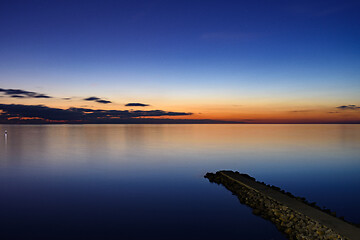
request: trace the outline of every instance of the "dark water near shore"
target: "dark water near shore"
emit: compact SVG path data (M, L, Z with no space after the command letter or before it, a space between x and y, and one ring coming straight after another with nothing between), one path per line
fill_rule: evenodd
M222 187L208 182L203 176L206 172L224 169L236 170L247 173L261 181L272 184L334 210L340 215L351 221L360 222L360 125L42 125L38 126L0 125L1 136L0 143L0 239L197 239L285 239L271 223L253 215L248 207L241 205L233 195ZM6 128L9 132L6 140L3 134Z

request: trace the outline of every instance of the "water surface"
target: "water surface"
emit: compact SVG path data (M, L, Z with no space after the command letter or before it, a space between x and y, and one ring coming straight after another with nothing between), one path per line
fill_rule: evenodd
M261 181L272 184L334 210L340 215L351 221L360 222L360 174L360 125L25 125L0 125L1 132L8 131L7 139L3 136L0 141L0 186L1 226L0 237L7 239L77 239L81 238L104 239L219 239L240 239L285 239L271 223L253 215L248 207L240 204L236 197L222 187L208 182L203 176L206 172L229 169L247 173Z

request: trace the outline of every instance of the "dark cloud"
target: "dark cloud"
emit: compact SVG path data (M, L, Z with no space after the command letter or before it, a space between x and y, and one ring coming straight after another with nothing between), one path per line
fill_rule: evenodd
M345 105L341 106L335 107L342 110L355 110L360 109L360 107L359 107L355 105Z
M133 106L142 107L151 106L149 104L137 103L128 103L124 106Z
M25 96L21 95L12 95L9 97L16 98L25 98Z
M10 118L39 118L49 120L74 120L72 119L80 120L82 117L82 115L76 112L55 108L51 108L41 105L32 105L10 104L0 104L0 109L2 111L1 115Z
M45 122L54 121L74 122L93 123L109 123L116 122L119 120L128 120L141 118L146 119L149 117L174 116L183 116L192 115L192 113L180 112L171 112L159 110L142 111L116 110L98 110L87 108L72 108L66 109L52 108L42 105L32 105L10 104L0 104L1 114L0 112L1 119L9 121L12 119L16 119L33 118L40 119Z
M96 102L105 104L112 103L111 101L101 99L101 98L96 97L92 96L94 97L89 97L82 100L89 101L94 101Z
M97 97L89 97L84 99L86 101L96 101L101 99Z
M6 89L0 88L0 92L3 92L4 94L9 96L13 98L52 98L52 97L47 95L35 92L18 89Z
M39 94L35 96L33 97L35 98L51 98L51 97L43 94Z
M111 101L105 100L97 100L96 102L105 104L112 103Z

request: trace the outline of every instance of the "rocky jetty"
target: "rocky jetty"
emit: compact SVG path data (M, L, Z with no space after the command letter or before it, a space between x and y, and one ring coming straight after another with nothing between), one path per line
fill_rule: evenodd
M279 188L261 183L246 174L241 174L237 172L227 171L221 171L214 173L208 173L204 176L211 182L223 185L235 195L236 195L242 204L245 204L253 209L253 214L257 215L274 223L279 231L283 232L289 239L303 240L308 239L360 239L360 229L334 216L336 214L327 209L321 209L314 203L307 202L305 198L296 197L291 194L284 191Z

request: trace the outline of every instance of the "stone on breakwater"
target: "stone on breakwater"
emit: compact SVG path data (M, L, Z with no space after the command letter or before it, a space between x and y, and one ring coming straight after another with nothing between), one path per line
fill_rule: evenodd
M207 173L204 177L206 178L211 182L223 185L235 195L236 195L241 203L250 206L253 210L253 214L258 215L274 223L279 231L283 232L289 239L299 240L302 239L346 239L346 238L336 233L331 229L313 220L301 213L294 211L273 199L255 190L240 184L224 175L219 172L215 173ZM279 188L274 186L266 185L274 190L282 192L290 197L295 198L317 209L321 209L315 205L317 203L309 203L303 198L294 197L291 193L287 193ZM242 177L256 181L255 179L245 174L241 174ZM237 171L236 174L240 174ZM260 183L264 185L266 183Z

